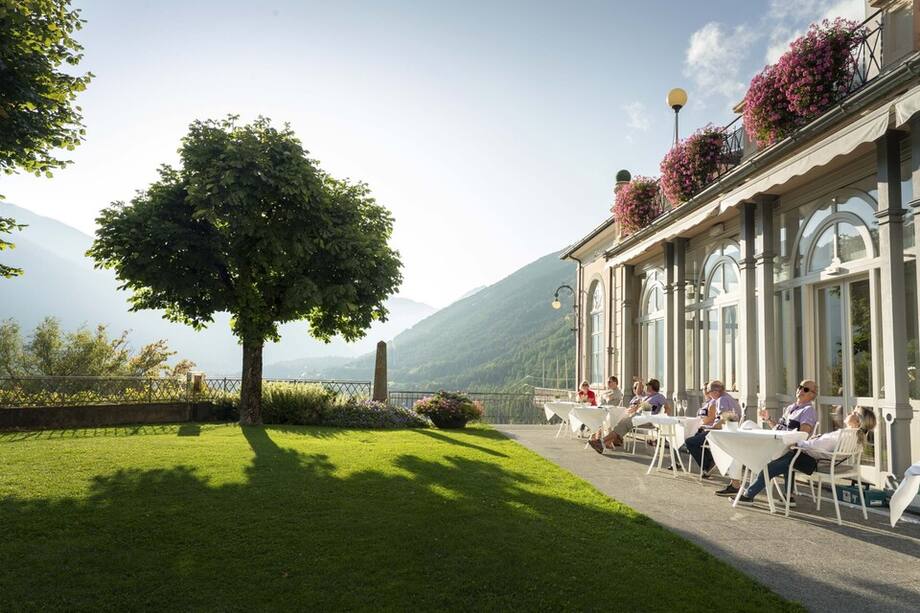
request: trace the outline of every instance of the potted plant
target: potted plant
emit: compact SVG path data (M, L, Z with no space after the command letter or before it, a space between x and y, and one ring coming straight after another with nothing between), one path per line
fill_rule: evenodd
M615 203L613 209L614 217L620 226L622 236L626 236L635 232L651 223L661 212L658 198L659 194L658 182L652 178L638 176L618 190Z
M418 414L428 417L438 428L463 428L469 421L480 418L484 412L481 403L473 401L468 397L458 392L447 392L442 390L432 396L422 398L415 403L413 408Z
M666 198L675 206L687 201L701 191L717 177L724 158L725 135L723 130L712 126L706 126L673 147L661 162L660 168L661 172L660 187Z

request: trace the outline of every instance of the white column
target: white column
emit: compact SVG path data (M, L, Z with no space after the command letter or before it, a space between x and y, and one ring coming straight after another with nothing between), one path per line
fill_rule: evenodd
M657 376L662 376L661 387L670 398L675 382L675 365L676 361L674 331L675 333L674 318L675 256L675 244L669 241L664 244L665 252L665 283L664 287L665 303L665 348L664 371L663 375L656 373Z
M677 238L674 242L673 279L673 316L669 315L673 325L674 334L673 355L672 386L669 390L671 394L684 401L687 397L686 390L686 318L686 252L687 240L683 238Z
M758 330L764 329L754 324L757 316L756 268L755 243L756 231L755 214L757 205L753 202L744 202L741 207L741 232L740 237L741 255L739 263L742 299L740 324L742 329L741 340L743 361L739 378L742 404L746 419L757 420L757 387L759 355Z
M634 271L634 265L624 265L620 267L621 273L621 332L622 344L620 349L621 363L621 373L620 380L624 395L631 395L633 375L637 373L635 360L636 350L635 317L636 301Z
M773 210L776 202L775 198L763 198L757 201L757 216L759 223L759 247L755 256L756 281L757 285L757 306L758 336L757 340L758 366L758 375L760 390L759 398L764 401L767 408L778 419L779 404L776 397L776 371L774 301L773 281L774 277L774 253L773 249L774 237Z
M900 132L888 131L876 144L878 183L878 208L876 214L879 221L879 239L881 266L880 277L882 298L879 303L880 324L883 342L883 372L884 398L880 400L882 414L889 429L888 439L892 472L899 476L910 464L910 421L913 412L909 400L905 330L906 326L906 314L904 294L903 223L904 210L901 205L900 172Z

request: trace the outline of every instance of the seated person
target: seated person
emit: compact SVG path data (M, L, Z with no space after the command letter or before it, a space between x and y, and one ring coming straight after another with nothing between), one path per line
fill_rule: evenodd
M783 415L778 422L773 420L765 408L760 412L760 416L773 430L799 430L809 434L813 432L818 419L817 413L812 403L817 396L817 383L812 380L804 380L798 386L796 392L796 401L785 408ZM731 497L736 496L741 481L733 480L726 488L715 492L716 496Z
M771 476L780 477L785 481L790 465L795 470L809 475L814 472L820 460L830 458L837 445L842 429L838 429L815 438L797 443L784 455L768 464L768 471ZM857 406L845 419L845 429L856 429L860 444L864 444L868 433L875 428L876 419L872 409ZM766 487L764 473L761 472L756 481L749 486L739 499L739 504L751 505L755 497ZM791 508L795 506L795 499L790 497L789 503ZM796 458L798 448L802 450Z
M700 408L697 414L702 420L701 426L697 433L686 439L685 444L688 452L697 464L703 468L703 477L708 479L708 474L713 465L712 457L708 449L703 448L706 436L711 429L720 429L725 421L738 418L740 414L740 409L735 399L731 396L725 393L724 386L719 380L712 380L707 385L705 391L707 399Z
M667 400L665 396L660 393L660 382L656 379L650 379L645 387L645 396L641 396L638 392L641 388L641 380L633 387L638 391L631 401L626 413L617 423L608 435L601 441L596 438L589 440L591 447L599 453L603 453L604 447L623 446L625 434L633 428L632 419L644 404L649 405L652 414L657 414L662 411L668 414Z
M586 403L595 406L597 405L595 392L591 390L589 382L585 379L581 384L578 394L578 402Z
M620 406L623 399L623 394L618 385L618 378L615 376L609 376L607 383L607 389L602 396L603 404L613 406Z

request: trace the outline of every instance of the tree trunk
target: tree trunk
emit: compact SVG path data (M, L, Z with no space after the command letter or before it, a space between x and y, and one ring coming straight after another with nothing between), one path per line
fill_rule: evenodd
M262 424L261 411L262 385L262 360L263 340L253 341L244 339L240 411L240 425L258 425Z

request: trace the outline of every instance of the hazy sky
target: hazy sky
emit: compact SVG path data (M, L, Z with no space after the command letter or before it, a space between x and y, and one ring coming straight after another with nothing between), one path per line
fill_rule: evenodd
M669 87L683 86L691 99L681 116L682 135L707 123L723 124L733 118L729 108L742 97L748 79L812 21L832 14L863 15L862 0L811 0L667 2L352 2L76 1L88 23L78 38L85 47L84 67L97 75L79 101L84 109L88 140L69 156L75 164L49 179L22 176L0 177L0 191L10 201L92 233L97 212L113 200L126 200L153 180L158 164L177 161L175 151L190 121L236 113L248 120L260 114L291 124L312 156L333 175L366 181L396 218L393 243L403 256L405 280L399 294L440 307L474 287L493 283L526 263L575 241L609 216L614 175L619 168L653 176L672 139L672 114L663 101Z

